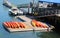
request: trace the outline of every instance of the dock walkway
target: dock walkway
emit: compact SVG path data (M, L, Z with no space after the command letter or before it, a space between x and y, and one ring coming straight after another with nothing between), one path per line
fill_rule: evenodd
M27 22L31 22L32 19L29 18L25 16L17 16L17 18L19 18Z

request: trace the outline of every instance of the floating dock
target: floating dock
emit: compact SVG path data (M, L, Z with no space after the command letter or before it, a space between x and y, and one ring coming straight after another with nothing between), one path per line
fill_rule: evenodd
M37 27L35 27L29 22L5 22L3 23L5 28L10 32L17 32L21 31L19 32L30 31L37 31L46 32L51 31L51 30L50 26L49 28L45 27L38 27L35 25ZM47 26L49 25L45 25L43 26ZM44 24L44 23L43 22L43 24Z

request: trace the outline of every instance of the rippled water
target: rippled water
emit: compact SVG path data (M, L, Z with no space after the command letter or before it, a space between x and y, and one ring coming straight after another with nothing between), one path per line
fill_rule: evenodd
M21 21L19 20L14 17L9 16L8 12L9 14L8 10L9 9L1 4L3 4L3 0L0 0L0 38L60 38L60 35L55 32L42 32L34 31L26 32L22 32L10 33L5 30L2 24L3 22L8 21ZM33 0L9 0L10 2L17 5L20 4L24 3L28 3ZM36 0L36 2L37 2L37 1Z

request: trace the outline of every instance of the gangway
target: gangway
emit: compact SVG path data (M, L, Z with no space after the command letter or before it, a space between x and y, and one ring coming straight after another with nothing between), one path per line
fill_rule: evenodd
M33 20L29 18L24 15L25 16L17 16L17 18L21 19L27 22L31 22Z

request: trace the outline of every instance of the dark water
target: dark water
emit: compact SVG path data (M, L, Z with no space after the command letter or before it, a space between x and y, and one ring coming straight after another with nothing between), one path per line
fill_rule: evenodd
M2 5L3 1L4 0L0 0L0 38L60 38L60 35L58 33L54 32L40 32L36 31L32 32L34 31L26 32L22 32L10 33L6 31L3 27L2 23L6 21L21 21L19 20L14 17L9 16L8 12L9 14L8 9L7 7L6 9L6 7ZM17 5L18 4L24 3L28 3L32 0L8 0L11 2Z

